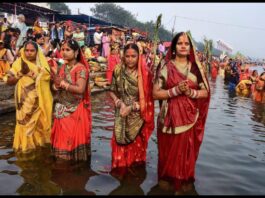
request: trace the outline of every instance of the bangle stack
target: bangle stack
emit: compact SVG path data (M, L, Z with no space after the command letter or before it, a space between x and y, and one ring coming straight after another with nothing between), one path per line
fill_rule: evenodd
M193 89L191 89L190 92L189 96L188 94L189 97L195 99L193 98L198 98L198 94L199 95L197 90Z
M171 98L181 94L181 92L178 87L179 86L176 86L172 88L167 90L167 91L169 98Z

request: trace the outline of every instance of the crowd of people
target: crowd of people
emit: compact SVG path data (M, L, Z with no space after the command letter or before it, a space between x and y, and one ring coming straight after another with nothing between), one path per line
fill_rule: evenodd
M261 65L254 62L243 61L239 59L234 58L230 58L226 55L223 60L213 59L211 62L211 70L210 72L211 78L215 79L218 74L224 79L224 83L228 86L229 93L235 93L239 96L250 97L256 102L265 104L265 72L263 71L259 74L258 69L252 69L256 66L260 66L262 70L265 70L265 67Z
M33 28L26 28L24 15L18 15L18 23L8 25L1 35L0 46L0 54L5 61L1 62L1 79L9 85L16 85L15 93L16 111L16 127L13 147L16 152L27 153L39 147L44 147L50 144L52 152L56 160L89 161L91 154L92 113L91 109L89 80L90 68L88 62L100 56L108 58L108 68L106 74L110 87L109 94L113 101L115 109L114 132L111 140L112 154L112 174L127 175L129 167L144 166L146 162L146 152L149 138L154 129L154 101L158 99L160 110L157 122L158 156L158 178L160 186L171 185L177 193L184 190L183 186L188 185L195 180L195 167L203 137L210 99L210 89L207 77L207 68L189 35L184 32L178 33L173 39L169 49L165 49L162 43L155 45L150 41L129 34L119 38L113 38L104 28L96 27L96 31L93 36L93 46L87 41L87 32L82 25L74 26L68 22L58 22L51 25L49 30L44 32L39 23L39 18L35 22ZM214 76L215 68L224 69L224 78L234 87L241 80L246 80L245 72L237 73L237 66L233 61L216 64L213 59L211 71ZM260 85L264 92L264 73L259 77L254 73L248 78L255 85L253 90L257 90ZM153 52L154 47L157 47L157 52ZM263 83L259 83L259 78Z

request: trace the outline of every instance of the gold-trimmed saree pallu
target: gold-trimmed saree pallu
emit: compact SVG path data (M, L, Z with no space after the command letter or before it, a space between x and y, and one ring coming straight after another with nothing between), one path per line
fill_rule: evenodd
M18 151L27 152L39 146L45 146L45 144L50 143L51 124L52 112L52 95L50 89L50 69L47 62L45 57L39 48L38 50L36 60L36 65L26 59L24 52L24 50L21 50L21 57L14 62L12 68L8 71L11 73L17 78L19 79L16 85L15 92L16 116L16 124L14 140L13 145L14 150ZM21 71L22 64L27 64L30 70L30 71L27 75L23 75L20 71Z
M140 111L131 112L129 115L123 118L120 115L120 109L116 107L115 112L115 117L114 132L117 144L128 144L134 141L138 133L140 132L144 122L140 115ZM118 73L117 83L118 91L119 89L121 95L120 97L125 104L128 105L132 105L134 101L139 101L138 79L131 75L126 74L124 66L121 66L119 70L115 71Z

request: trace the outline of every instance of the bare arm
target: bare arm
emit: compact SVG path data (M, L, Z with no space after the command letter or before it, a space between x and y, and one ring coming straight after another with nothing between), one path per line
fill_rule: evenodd
M81 78L79 78L76 83L76 85L72 85L63 80L61 81L60 86L62 88L72 93L79 94L83 94L85 90L87 82L85 79Z
M168 91L161 88L160 87L158 83L155 83L153 87L153 99L156 100L165 100L169 98Z
M6 78L7 76L6 84L11 86L16 84L17 83L19 79L18 79L10 72L8 72Z

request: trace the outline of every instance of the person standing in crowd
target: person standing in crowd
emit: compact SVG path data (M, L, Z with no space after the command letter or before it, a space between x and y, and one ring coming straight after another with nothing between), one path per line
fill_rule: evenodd
M263 74L262 72L258 78L257 78L253 92L253 97L254 101L262 103L265 103L265 72L263 72Z
M108 61L106 74L106 78L108 81L110 85L112 83L112 79L113 71L114 70L116 65L118 65L121 61L119 50L119 48L118 44L115 44L111 46L110 56L109 54L108 59Z
M103 32L100 31L100 27L98 26L95 27L95 32L93 36L94 42L94 44L98 46L97 48L99 53L99 55L101 55L102 49L102 40Z
M48 48L47 45L45 49L45 40L43 34L39 33L37 33L34 38L34 40L38 45L44 54L46 56L49 50L49 46Z
M85 43L84 38L85 40L84 32L79 29L81 28L77 27L76 26L76 30L73 34L73 39L77 41L79 45L79 47L83 46Z
M73 33L72 26L67 26L64 34L64 38L65 40L69 40L72 39L73 35Z
M15 93L16 113L16 125L13 146L14 150L24 153L37 149L37 147L44 147L50 143L51 127L52 105L52 95L50 89L50 69L45 57L36 43L32 41L27 41L21 51L21 57L14 62L11 69L7 73L3 80L9 85L16 85Z
M180 32L173 38L170 49L167 54L164 60L158 65L157 72L153 89L153 98L160 101L160 112L157 121L158 158L158 179L161 186L165 184L174 187L176 194L181 192L182 184L188 185L195 180L195 165L198 157L200 146L202 142L204 133L204 129L209 106L210 94L209 85L200 62L195 55L195 47L190 37L185 32Z
M110 96L115 104L115 115L114 132L111 140L112 152L112 172L124 174L123 170L129 167L146 164L146 151L148 143L148 140L154 128L154 102L152 96L152 75L146 66L144 58L139 54L139 50L137 44L130 44L125 46L124 51L124 62L116 66L113 74L113 78L110 90Z
M3 32L7 30L11 25L11 23L6 19L8 18L4 17L3 20L1 27L2 27L1 32Z
M5 74L10 68L10 67L12 64L14 60L14 58L10 50L5 48L4 45L4 43L1 39L0 41L0 79L2 79Z
M50 31L51 33L50 32L51 37L51 41L52 40L59 44L64 38L64 33L62 27L61 29L60 24L58 21L54 26L53 24Z
M52 128L51 141L53 154L58 159L78 161L86 161L90 160L91 150L90 150L92 122L90 98L90 89L88 85L89 77L89 69L88 64L83 55L78 44L75 40L67 40L62 43L61 50L65 63L58 71L55 71L54 80L52 87L55 92L54 107L54 123Z
M43 32L43 30L40 24L40 19L41 18L37 17L34 23L33 30L36 35L37 33L42 34Z
M228 79L229 84L228 85L229 91L231 92L235 91L235 88L236 86L239 82L240 77L239 75L239 71L237 66L237 62L233 61L235 60L230 59L230 63L229 64L231 69L230 71L230 75Z
M17 18L18 20L18 22L13 25L14 28L18 28L20 32L16 45L17 49L18 49L23 46L23 44L26 40L26 35L28 28L25 23L25 16L23 14L19 14Z
M110 52L110 38L107 31L105 31L107 30L103 31L102 42L103 49L102 50L102 56L106 58L109 56Z

